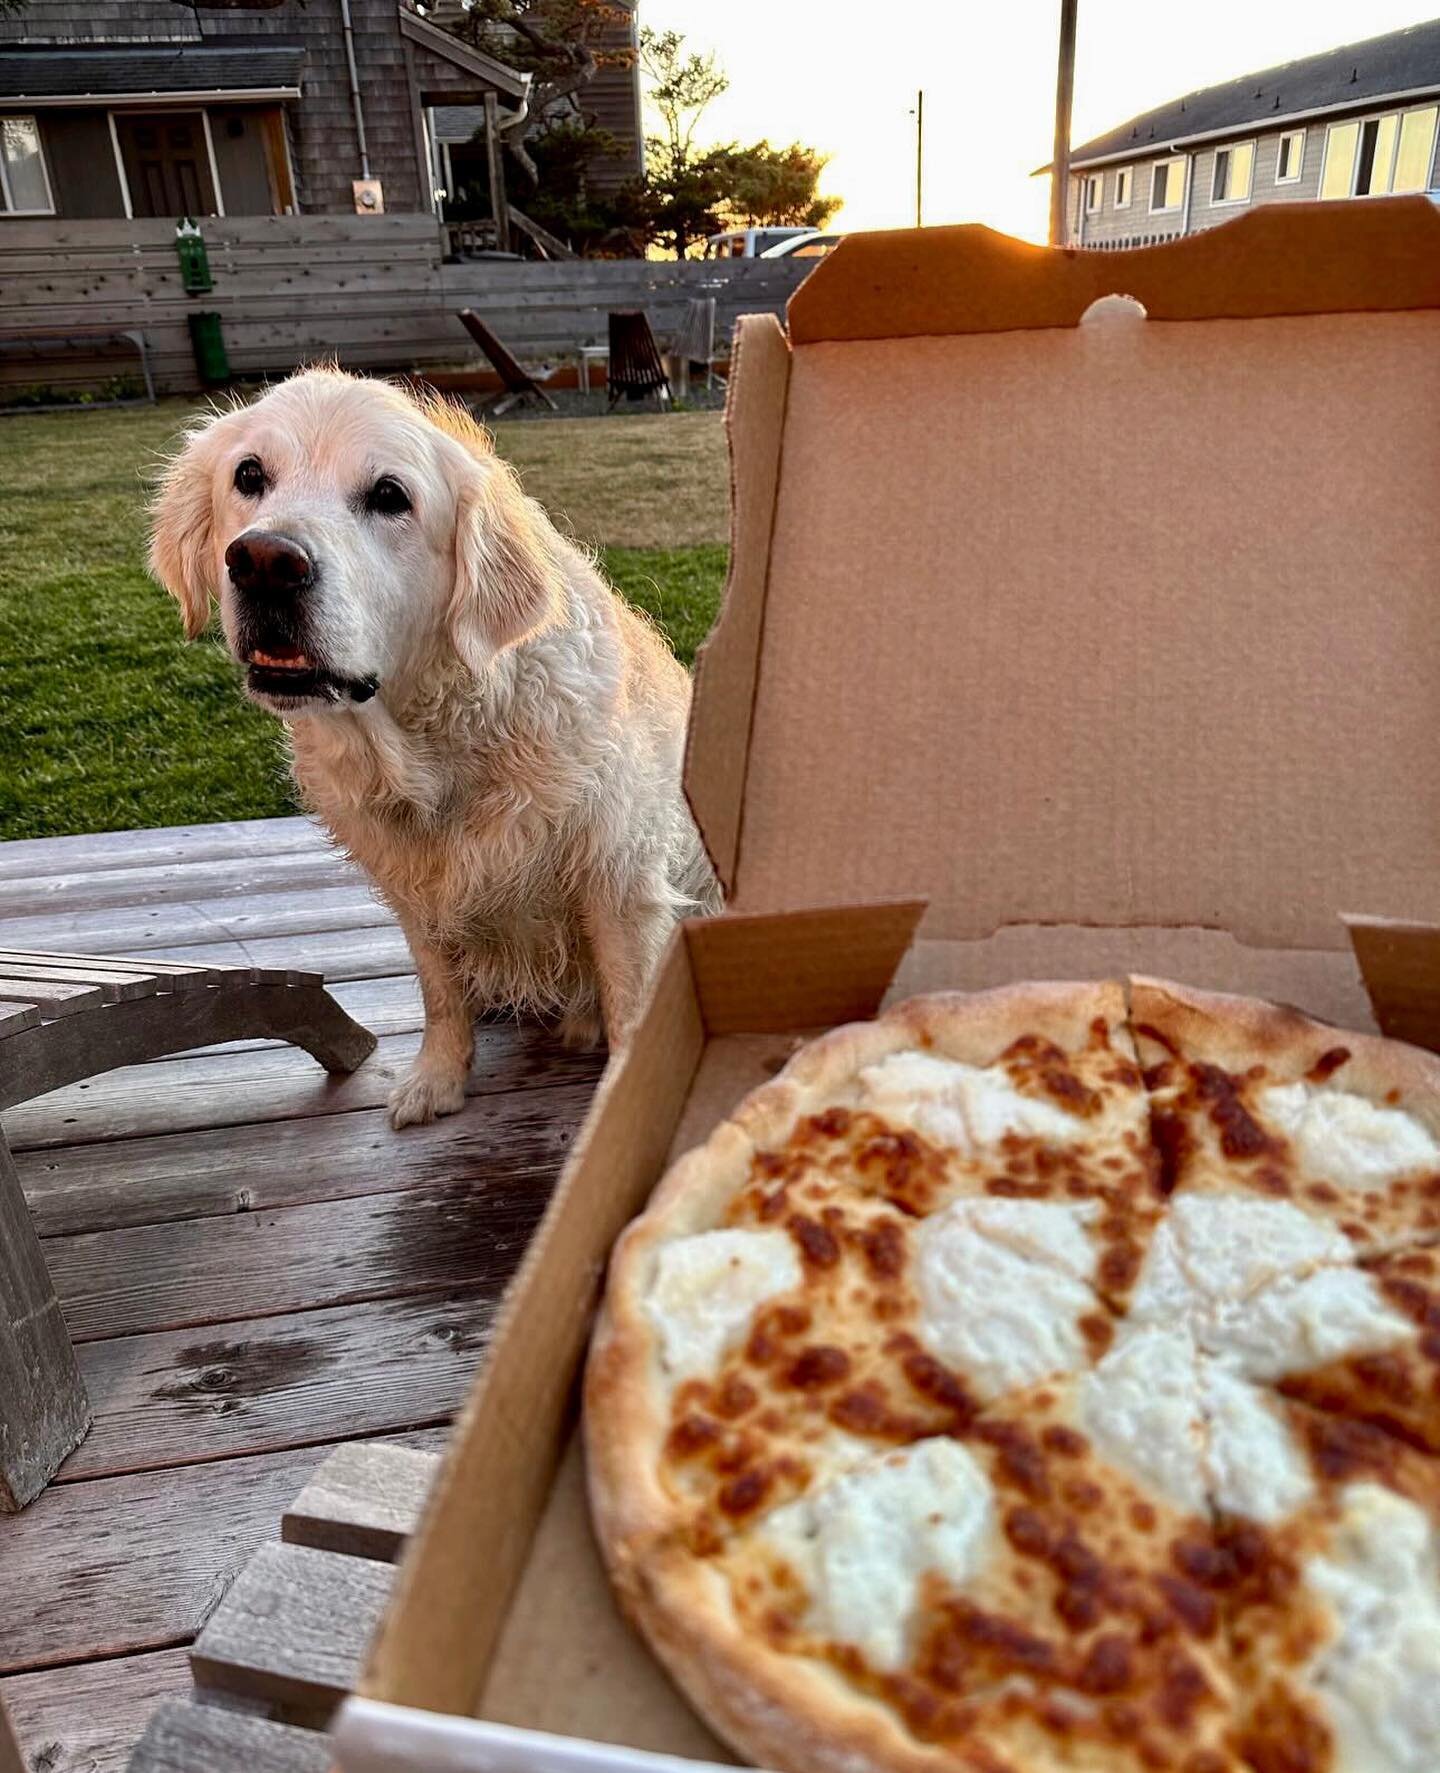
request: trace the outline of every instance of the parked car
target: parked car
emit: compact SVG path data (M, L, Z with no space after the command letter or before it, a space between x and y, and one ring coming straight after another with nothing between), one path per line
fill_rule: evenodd
M706 259L751 258L766 255L771 249L797 237L813 234L816 230L797 227L771 227L734 230L710 237L706 240L702 257Z
M767 258L796 257L815 258L826 256L845 236L837 234L827 234L817 230L808 230L793 238L783 240L765 250L760 256Z

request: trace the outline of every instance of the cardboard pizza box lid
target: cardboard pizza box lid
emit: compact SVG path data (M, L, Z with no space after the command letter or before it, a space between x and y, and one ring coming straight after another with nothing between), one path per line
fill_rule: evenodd
M850 237L795 293L787 337L771 316L741 322L730 394L734 550L725 608L699 666L686 788L734 910L754 912L924 894L930 899L920 983L986 983L1004 975L1151 968L1308 999L1319 1012L1363 1012L1340 913L1440 921L1440 773L1432 765L1440 665L1440 215L1424 197L1367 203L1269 206L1179 244L1123 254L1040 250L975 227Z

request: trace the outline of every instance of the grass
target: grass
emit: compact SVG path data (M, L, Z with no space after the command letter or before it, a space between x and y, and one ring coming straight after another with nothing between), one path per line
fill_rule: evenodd
M0 773L0 838L13 838L280 815L293 810L276 722L242 700L236 669L216 642L184 645L173 606L143 571L146 477L193 409L173 401L152 409L19 416L0 420L0 709L6 762ZM500 424L496 443L560 524L597 550L617 589L656 618L687 665L714 618L725 571L726 465L718 414L694 414Z

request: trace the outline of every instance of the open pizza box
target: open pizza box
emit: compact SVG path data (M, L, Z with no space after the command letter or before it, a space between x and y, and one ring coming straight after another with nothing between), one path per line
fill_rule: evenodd
M578 1377L609 1248L667 1166L782 1063L800 1037L921 989L1148 972L1289 1001L1325 1018L1440 1046L1440 682L1440 214L1423 198L1270 208L1176 245L1121 254L1048 252L974 228L851 237L794 295L787 333L768 315L741 322L729 400L734 552L724 610L699 672L686 784L732 909L677 934L625 1057L612 1065L511 1297L336 1747L345 1773L663 1768L665 1757L732 1763L615 1612L590 1536L576 1435Z

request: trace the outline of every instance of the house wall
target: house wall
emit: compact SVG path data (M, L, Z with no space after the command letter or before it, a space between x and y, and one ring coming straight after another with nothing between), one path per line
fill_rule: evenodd
M1305 126L1306 134L1301 179L1278 186L1275 181L1281 135L1299 124L1261 134L1246 132L1193 149L1187 156L1191 189L1188 232L1195 232L1228 220L1257 204L1318 199L1326 133L1330 122L1346 120L1338 116L1318 119ZM1149 210L1151 168L1158 159L1170 157L1151 148L1149 153L1133 162L1133 188L1130 206L1125 210L1115 209L1116 176L1122 162L1094 169L1104 180L1102 211L1080 218L1084 173L1073 174L1068 216L1070 244L1092 245L1136 243L1143 237L1178 235L1185 230L1185 213L1152 215ZM1215 204L1211 197L1216 152L1232 142L1256 141L1256 156L1249 202ZM1349 114L1355 121L1427 106L1373 104ZM1432 167L1431 186L1436 187L1436 177Z
M31 0L20 15L0 17L0 42L115 42L155 40L191 43L262 37L305 46L306 58L301 101L289 107L297 196L302 212L353 213L352 180L360 176L358 147L349 90L339 0L290 0L270 10L191 10L170 0ZM397 0L350 0L372 175L382 180L387 211L427 209L429 182L419 166L406 44L396 22Z

